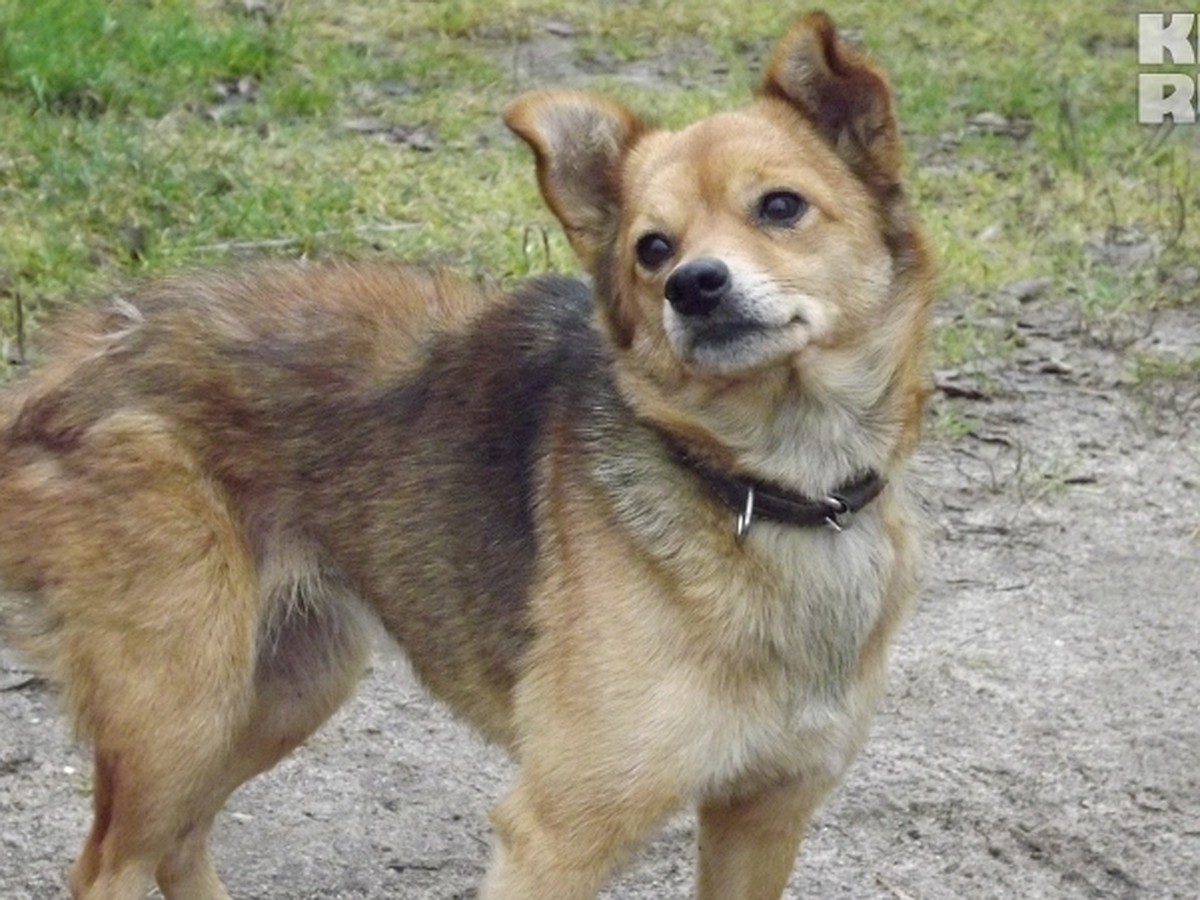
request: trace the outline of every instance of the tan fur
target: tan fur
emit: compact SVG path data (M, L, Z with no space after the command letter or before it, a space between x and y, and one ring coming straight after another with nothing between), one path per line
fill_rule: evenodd
M576 284L545 280L500 297L441 274L393 266L276 266L145 284L59 322L43 368L0 398L0 626L63 687L66 706L95 753L94 825L70 876L72 895L89 900L135 900L155 880L168 898L225 898L205 847L214 818L231 791L302 743L346 698L364 668L372 620L400 641L427 687L519 762L517 781L492 813L497 846L480 895L487 900L588 900L665 817L687 805L700 813L697 895L702 900L773 900L782 894L808 821L859 752L884 687L887 647L917 586L918 549L905 466L918 437L926 389L925 343L931 283L929 258L899 185L900 152L887 82L816 13L781 40L754 103L674 132L660 131L613 102L574 91L523 96L506 111L507 124L535 150L540 188L595 282L594 326ZM887 485L845 533L760 520L739 540L731 511L672 447L727 473L820 497L870 469ZM705 316L664 301L667 280L689 263L709 258L727 263L738 332L714 339ZM763 197L782 190L803 199L802 213L783 224L762 219ZM638 260L639 239L658 232L671 242L670 262L651 267Z

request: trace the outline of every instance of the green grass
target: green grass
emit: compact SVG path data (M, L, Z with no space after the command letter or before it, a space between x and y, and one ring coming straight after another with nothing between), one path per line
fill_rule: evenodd
M177 104L197 101L204 85L213 78L268 77L280 60L282 33L250 18L202 18L193 12L194 4L183 0L143 0L139 2L104 3L75 0L5 0L0 7L5 26L0 41L0 91L33 112L93 116L112 111L159 117Z
M579 0L270 0L267 15L248 14L239 0L0 0L0 341L16 337L18 301L28 330L50 309L127 277L256 254L429 257L502 280L548 269L574 269L570 252L536 195L530 158L499 124L499 110L513 95L564 76L611 93L669 125L745 99L763 54L796 11L777 3L722 0L596 4ZM1003 328L973 324L1005 284L1026 277L1050 277L1052 299L1077 305L1082 320L1104 324L1160 306L1195 302L1163 275L1200 258L1200 186L1195 135L1183 129L1159 144L1136 121L1136 10L1122 0L1068 0L1062 4L934 0L902 4L848 0L831 11L891 71L909 148L912 193L933 238L945 293L965 299L964 317L938 336L942 364L959 365L1011 350ZM1133 266L1107 264L1090 249L1118 231L1140 234L1158 249L1153 258ZM420 128L433 152L345 126L376 119L397 135ZM521 43L531 39L556 49L565 62L528 72ZM968 124L983 113L1029 124L1023 137L989 133ZM573 30L570 38L552 37L544 25L552 20Z

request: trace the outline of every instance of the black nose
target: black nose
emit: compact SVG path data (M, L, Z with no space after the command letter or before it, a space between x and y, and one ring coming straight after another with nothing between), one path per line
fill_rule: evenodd
M700 258L680 265L668 278L665 285L665 297L675 311L684 316L696 316L705 315L713 311L729 293L731 285L730 271L722 261L714 258Z

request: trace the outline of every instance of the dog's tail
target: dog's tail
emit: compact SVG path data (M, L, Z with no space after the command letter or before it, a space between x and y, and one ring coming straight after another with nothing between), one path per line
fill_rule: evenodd
M63 658L59 636L54 628L52 619L36 593L12 590L0 582L0 638L5 646L15 648L26 663L31 663L41 675L45 675L56 683L64 683L64 673L59 663Z
M0 643L15 650L41 674L56 682L63 682L65 674L61 661L65 659L62 630L58 627L53 612L44 602L42 586L28 564L32 555L20 547L25 541L24 527L18 520L26 516L20 506L34 499L16 485L0 450L0 539Z
M17 434L25 403L30 398L32 385L26 381L5 387L0 394L0 644L17 651L43 675L55 681L63 680L60 661L64 658L61 629L52 610L44 601L44 591L49 573L41 569L47 541L45 529L54 528L51 521L36 522L38 510L47 511L45 491L53 479L58 463L49 456L42 456L21 446Z

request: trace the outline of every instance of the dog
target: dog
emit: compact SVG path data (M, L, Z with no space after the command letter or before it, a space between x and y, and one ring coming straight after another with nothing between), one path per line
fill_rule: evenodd
M611 100L567 89L525 94L505 109L506 124L532 148L540 189L591 280L543 276L501 294L435 270L380 264L278 264L148 281L67 315L51 331L43 365L4 391L0 409L0 611L7 639L58 684L79 736L94 747L94 822L68 878L74 898L134 900L156 881L166 898L227 898L206 848L214 819L230 793L304 742L353 691L378 622L404 649L423 684L519 764L513 785L491 813L495 844L480 894L487 900L589 899L669 815L686 806L698 810L697 896L703 900L765 900L782 896L810 817L851 766L884 690L887 648L919 583L919 520L909 469L928 393L927 336L932 289L931 257L901 185L901 147L887 77L819 12L800 18L775 47L753 101L675 132L658 128Z

